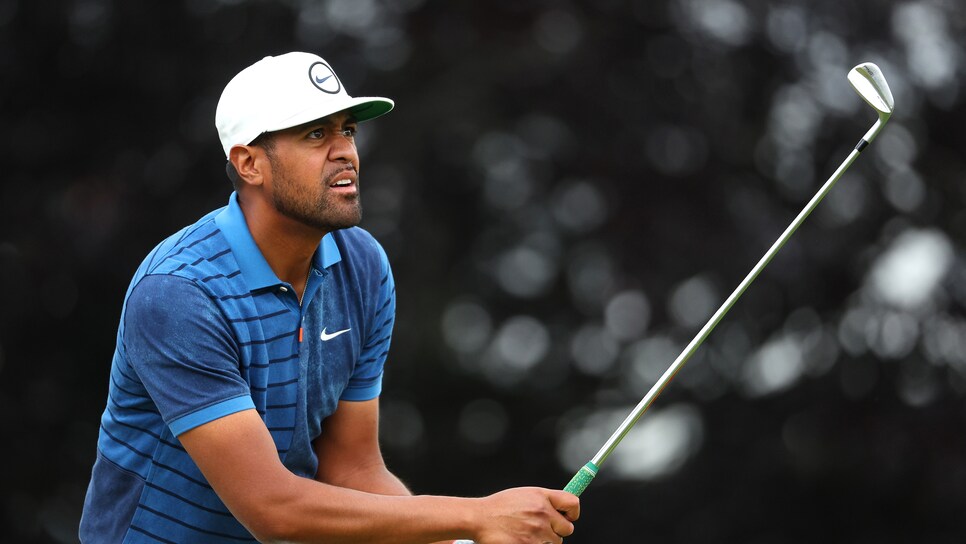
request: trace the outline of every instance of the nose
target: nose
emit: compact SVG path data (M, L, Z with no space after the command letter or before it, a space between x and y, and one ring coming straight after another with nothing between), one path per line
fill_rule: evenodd
M336 162L350 163L358 171L359 159L357 150L353 136L340 130L332 135L332 144L329 150L329 160Z

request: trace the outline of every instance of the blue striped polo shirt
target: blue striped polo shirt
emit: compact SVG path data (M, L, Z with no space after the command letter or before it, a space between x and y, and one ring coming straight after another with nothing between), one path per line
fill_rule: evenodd
M234 193L226 207L213 212L162 242L147 256L135 274L125 297L111 370L107 405L101 419L97 452L80 527L82 543L235 543L255 540L228 511L179 442L179 434L228 414L255 408L272 435L282 463L295 474L313 479L318 464L311 442L322 433L322 421L336 410L339 400L362 401L378 397L395 314L395 288L386 254L372 236L358 227L334 231L323 238L314 256L301 306L292 287L277 278L255 244Z

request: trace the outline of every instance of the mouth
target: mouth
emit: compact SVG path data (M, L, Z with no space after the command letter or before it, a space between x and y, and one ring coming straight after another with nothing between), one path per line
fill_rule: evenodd
M357 192L357 188L356 175L354 170L346 170L336 175L329 184L329 189L341 193L348 194Z

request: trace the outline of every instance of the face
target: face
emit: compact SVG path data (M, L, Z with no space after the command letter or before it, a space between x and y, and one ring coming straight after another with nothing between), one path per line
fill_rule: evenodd
M328 232L357 225L361 220L361 208L358 172L359 160L354 139L357 123L347 113L338 113L331 116L273 134L272 143L266 150L271 165L272 181L270 185L271 200L280 214L311 227Z

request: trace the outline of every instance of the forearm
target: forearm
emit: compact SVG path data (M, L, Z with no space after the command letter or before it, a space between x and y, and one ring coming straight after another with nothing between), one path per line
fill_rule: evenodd
M416 544L473 537L480 507L479 499L427 496L398 496L409 491L390 474L390 480L376 479L370 482L386 490L396 491L392 494L380 494L333 486L300 478L273 501L271 526L275 528L267 540L271 542L326 543Z
M411 492L402 481L387 469L381 462L367 470L361 470L344 479L340 484L344 487L370 493L392 496L410 496ZM452 544L453 540L449 540L432 543L435 544Z
M378 466L374 466L367 470L360 471L341 482L344 487L370 493L392 496L406 496L411 495L411 491L403 484L401 480L388 470L383 464L379 462ZM447 540L433 544L451 544L454 540Z

